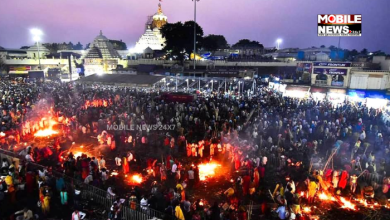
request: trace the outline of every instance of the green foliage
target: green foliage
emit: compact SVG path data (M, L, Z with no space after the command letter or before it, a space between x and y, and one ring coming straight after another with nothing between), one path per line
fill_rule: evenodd
M237 42L237 43L232 46L232 48L256 48L261 49L265 47L257 41L251 41L248 39L242 39Z
M211 51L215 51L219 49L229 48L227 47L229 46L224 36L222 35L209 35L203 38L203 48L206 50Z
M166 40L165 44L164 51L168 51L173 55L177 55L181 61L184 57L184 53L189 53L189 54L193 51L194 39L194 21L188 21L184 23L179 22L175 23L169 23L163 26L160 30L161 34ZM200 48L202 46L203 38L203 29L196 23L196 32L197 38L196 40L197 48Z

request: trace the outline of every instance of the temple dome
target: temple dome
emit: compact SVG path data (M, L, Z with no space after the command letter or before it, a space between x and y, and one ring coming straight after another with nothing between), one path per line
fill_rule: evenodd
M102 31L100 31L100 34L95 38L87 52L84 58L98 58L107 59L120 58L120 56L118 52L114 48L112 44L108 38L102 34Z
M108 38L102 34L102 31L100 31L100 34L94 39L97 40L108 40Z

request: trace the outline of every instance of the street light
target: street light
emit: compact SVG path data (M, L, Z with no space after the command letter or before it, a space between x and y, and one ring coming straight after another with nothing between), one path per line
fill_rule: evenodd
M34 42L36 42L38 50L38 57L39 63L39 67L40 71L42 69L41 66L40 57L40 53L39 42L41 41L41 37L43 34L43 32L39 29L33 28L35 29L31 29L30 32L33 36L33 37Z
M277 39L277 49L280 50L280 44L282 43L282 39L278 38L280 39Z
M193 66L194 70L196 69L196 2L201 1L199 0L191 0L194 1L194 52L193 50L194 58L194 62ZM194 72L194 77L195 75L195 71Z

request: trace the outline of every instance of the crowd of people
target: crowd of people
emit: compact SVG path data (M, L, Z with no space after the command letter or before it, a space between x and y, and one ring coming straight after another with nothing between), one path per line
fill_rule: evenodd
M248 214L254 219L305 219L306 215L302 211L302 204L308 205L317 203L319 193L362 198L382 204L387 202L390 181L388 177L390 149L387 126L382 120L382 110L369 108L359 103L335 103L305 99L289 98L264 86L259 86L254 96L237 98L214 91L189 103L168 103L158 98L162 91L96 86L89 87L72 83L40 83L14 84L6 81L1 84L1 148L6 152L16 152L21 160L13 160L9 157L2 157L0 196L0 217L6 218L15 213L23 214L20 219L44 218L50 216L66 219L82 219L84 216L79 187L64 180L70 178L104 190L112 201L107 218L119 220L125 207L149 214L154 210L161 211L165 219L196 220L204 219L217 220L248 219ZM201 176L198 164L215 161L223 166L220 177L224 188L217 196L203 195L202 190L211 193L213 188L204 189L203 181L216 181L211 177ZM48 128L60 130L60 134L51 136L44 146L33 136L37 131ZM92 143L94 151L76 156L73 150L75 143ZM127 177L135 173L145 177L140 183L129 183L131 187L122 186ZM260 210L251 210L256 205L260 205ZM36 164L45 165L39 168Z

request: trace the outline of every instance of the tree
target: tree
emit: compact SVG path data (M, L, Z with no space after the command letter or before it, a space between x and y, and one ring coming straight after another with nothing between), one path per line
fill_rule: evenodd
M73 46L73 49L76 50L82 50L83 49L83 45L79 42L77 44Z
M333 50L337 50L338 48L336 46L332 45L328 47L330 48L328 49Z
M71 42L69 42L68 45L68 49L71 50L74 48L74 44Z
M320 48L325 48L325 45L321 45Z
M356 49L352 49L354 50L350 51L350 56L354 57L358 55L359 53Z
M190 53L193 51L194 41L194 21L188 21L184 23L179 22L175 23L169 23L163 26L160 30L161 34L166 39L165 44L164 51L170 52L172 56L173 55L177 55L179 60L184 60L184 53ZM198 49L202 46L203 38L203 29L196 23L196 32L197 38L196 45Z
M265 47L257 41L251 41L248 39L242 39L237 42L237 43L232 46L232 48L255 48L262 49Z
M212 52L217 50L220 49L224 49L228 47L228 44L224 36L222 35L209 35L203 38L203 48Z
M365 47L360 53L363 55L367 55L368 53L368 51Z
M112 44L114 48L114 49L119 50L127 50L127 46L126 43L122 42L122 40L118 41L119 40L109 40Z
M86 50L89 49L90 45L90 43L87 43L84 49Z
M23 46L19 49L29 49L31 47L27 46Z

